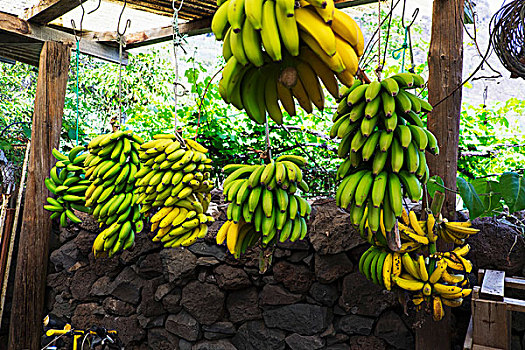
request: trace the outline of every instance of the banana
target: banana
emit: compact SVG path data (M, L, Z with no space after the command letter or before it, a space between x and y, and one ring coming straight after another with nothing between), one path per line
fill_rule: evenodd
M323 22L323 20L319 17L315 11L309 8L299 8L295 10L295 17L298 27L309 34L329 57L334 56L336 52L336 38L330 26Z
M284 46L289 53L293 56L299 56L299 34L298 27L296 21L294 17L294 4L295 4L293 0L277 0L276 2L275 15L280 35ZM291 16L289 15L291 10Z
M337 81L332 71L311 49L307 47L302 47L298 58L304 62L309 64L313 69L315 73L321 80L328 91L334 98L339 98L339 89ZM290 50L291 50L286 43L286 40L283 38L286 47L289 52L293 55ZM290 36L288 36L287 40L290 40ZM299 40L297 35L297 42Z
M371 195L371 201L376 209L381 206L386 191L386 187L388 182L388 174L386 171L382 171L380 174L375 177L373 184Z
M339 9L335 9L334 12L331 26L333 31L341 37L351 45L356 52L359 57L363 54L361 47L364 45L363 35L360 29L355 21L348 15Z
M245 15L244 11L244 7L245 1L243 0L229 0L228 8L227 9L227 13L228 21L234 34L240 33L241 29L243 25Z
M324 97L322 89L316 74L309 64L299 61L296 66L299 78L307 93L308 97L316 107L320 110L324 110Z
M219 8L213 16L211 25L211 29L215 36L217 40L222 40L224 37L226 29L229 25L228 20L228 14L229 2L232 0L226 0Z
M392 276L392 280L395 284L396 285L405 290L412 291L420 291L422 290L424 286L424 282L419 281L415 280L411 280L403 278L396 276Z
M415 262L414 261L410 256L408 253L404 253L401 257L403 268L413 277L417 280L420 280L421 278L420 274ZM423 285L425 284L421 282L422 286Z
M262 28L263 4L264 0L245 0L245 12L247 20L249 21L255 30L260 31Z
M281 47L277 22L276 17L276 6L275 2L271 0L268 0L263 3L262 8L262 22L261 33L262 43L265 50L270 57L275 61L280 61L282 57Z
M242 43L243 51L248 61L257 67L261 67L264 62L264 58L263 53L261 49L261 43L260 34L255 30L250 21L246 21L242 27ZM232 47L232 54L239 60L235 54L233 46ZM235 33L231 33L231 38L236 37ZM229 0L232 1L240 1L244 2L244 0ZM234 45L233 40L232 45Z
M299 30L299 36L316 55L332 70L338 74L344 72L346 68L341 57L337 52L333 55L328 55L312 35L303 30Z
M397 96L400 90L397 81L391 78L386 78L381 81L381 84L385 91L393 97Z

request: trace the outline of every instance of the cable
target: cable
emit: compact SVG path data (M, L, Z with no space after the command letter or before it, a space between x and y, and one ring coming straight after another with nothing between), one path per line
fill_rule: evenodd
M178 104L177 106L179 96L177 91L180 84L179 81L179 74L178 63L177 50L179 46L183 51L185 55L186 52L183 46L183 42L186 42L185 35L181 35L179 30L178 19L178 14L182 7L185 0L181 0L180 4L177 8L175 5L176 0L172 0L172 8L174 12L172 20L172 36L174 61L175 79L173 88L174 92L174 111L173 115L175 119L174 123L175 133L176 138L180 142L183 147L185 147L185 142L181 135L179 134L178 129L178 110L177 112ZM180 95L182 97L184 93Z

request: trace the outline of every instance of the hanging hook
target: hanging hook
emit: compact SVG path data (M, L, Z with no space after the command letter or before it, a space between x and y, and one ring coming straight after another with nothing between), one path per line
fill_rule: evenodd
M74 19L71 19L71 23L76 42L78 43L81 39L82 31L82 27L85 13L85 9L81 0L79 0L79 3L81 7L82 11L81 19L80 21L80 25L79 29L80 35L77 34L76 25Z
M126 24L124 28L123 32L120 32L120 25L123 14L127 4L127 0L124 0L124 4L120 14L119 17L117 27L117 35L120 37L124 36L124 35L127 30L131 25L131 20L129 19L127 19Z
M86 14L90 14L96 11L100 8L101 4L101 1L103 0L99 0L97 7Z

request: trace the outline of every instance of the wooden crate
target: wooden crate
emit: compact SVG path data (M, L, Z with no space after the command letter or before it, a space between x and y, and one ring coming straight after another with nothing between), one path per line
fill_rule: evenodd
M520 289L525 291L525 278L515 277L505 277L505 272L492 270L479 270L478 277L482 284L473 288L472 297L472 314L466 337L464 344L464 350L511 350L511 311L525 312L525 300L521 300L507 297L504 296L505 288Z

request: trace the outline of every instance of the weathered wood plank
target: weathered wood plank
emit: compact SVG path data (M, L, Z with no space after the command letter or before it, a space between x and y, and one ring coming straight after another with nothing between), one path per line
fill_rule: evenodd
M163 26L165 27L156 28L139 32L131 33L123 37L126 44L126 49L130 49L158 43L166 41L172 40L173 34L172 26ZM192 36L207 33L211 31L210 27L211 23L211 17L202 19L180 24L179 29L180 33L188 36ZM116 45L117 38L117 34L114 30L107 32L96 32L86 33L83 38L90 40Z
M512 298L505 297L504 299L504 303L506 303L509 311L525 312L525 300L516 299Z
M86 2L88 0L41 0L39 3L26 10L22 18L31 22L42 24L46 24L58 18L77 7L82 3Z
M487 270L486 269L481 288L480 297L484 299L494 300L499 301L503 301L504 297L505 279L505 271Z
M442 0L433 2L432 25L431 43L428 58L429 68L428 91L429 101L433 106L450 94L462 81L463 57L463 30L464 0ZM428 129L435 135L438 140L441 151L439 156L429 156L427 159L431 173L440 176L444 181L446 187L456 190L457 163L458 153L460 116L462 94L463 90L459 89L428 114ZM446 191L446 198L443 210L444 216L451 220L455 220L456 210L456 194L450 191Z
M472 348L472 350L507 350L505 349L492 347L484 346L476 344L474 344Z
M473 321L471 316L464 343L463 350L472 350L473 342L472 334L473 332Z
M473 341L475 345L479 345L496 348L506 349L510 349L510 311L508 311L507 306L504 302L472 298L473 332Z
M52 149L59 146L63 112L70 60L70 51L67 45L55 42L46 42L42 48L39 70L32 127L31 144L23 218L20 235L9 334L9 349L40 349L41 326L45 294L45 287L49 248L49 237L51 229L50 213L44 210L43 205L50 194L44 183L43 179L47 177L54 162L51 153Z
M9 36L3 39L3 43L20 43L22 38L30 41L42 43L46 41L52 41L61 42L72 46L76 41L74 35L55 29L35 24L30 23L13 15L0 12L0 33L9 34ZM107 45L103 43L87 40L80 40L80 51L85 54L115 63L119 63L119 51L117 47ZM128 61L127 52L123 53L123 64L127 64Z

